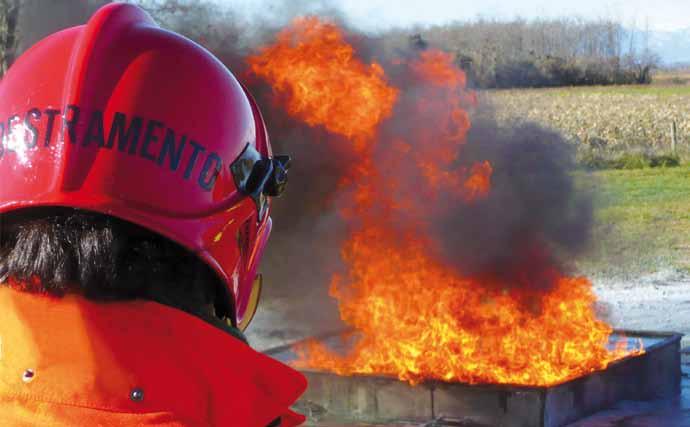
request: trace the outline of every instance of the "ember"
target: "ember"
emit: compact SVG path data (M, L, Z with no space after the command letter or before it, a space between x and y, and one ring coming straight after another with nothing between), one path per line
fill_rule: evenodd
M342 210L352 224L351 236L341 250L349 272L332 280L331 295L339 301L341 319L357 331L357 339L351 352L343 356L316 342L298 348L298 367L336 372L340 374L386 374L414 384L429 379L475 383L498 383L528 385L552 385L605 367L614 360L643 351L641 347L630 349L625 338L613 349L606 348L613 329L594 315L592 284L584 277L565 277L548 252L548 245L537 241L522 246L520 263L508 270L516 276L490 286L475 275L465 274L443 260L438 242L429 233L435 219L429 214L450 205L475 205L491 198L495 167L488 159L469 162L461 157L471 125L470 114L477 104L477 96L466 88L466 77L448 54L431 49L397 63L420 90L414 93L414 106L402 108L400 98L407 88L393 88L380 65L362 63L338 26L315 18L302 18L279 34L277 41L249 59L252 72L266 80L283 100L288 113L310 125L319 126L350 139L361 160L358 168L346 184L356 193ZM387 119L401 116L410 124L406 131L395 135L382 131ZM417 170L413 197L395 172L398 168ZM378 149L391 151L384 162L372 161ZM537 273L520 270L521 263L538 265ZM527 281L540 281L539 286L522 286Z

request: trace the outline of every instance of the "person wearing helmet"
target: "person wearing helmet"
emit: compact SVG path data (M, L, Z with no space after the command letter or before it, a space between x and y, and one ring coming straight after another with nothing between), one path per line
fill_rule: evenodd
M186 38L159 28L145 12L133 5L118 3L104 6L85 25L67 29L43 39L19 58L0 82L0 426L111 426L130 425L165 426L293 426L304 419L288 409L306 389L306 379L298 372L250 348L242 334L256 310L261 284L257 269L271 229L271 198L283 193L290 159L273 155L263 120L254 100L225 67L206 50Z

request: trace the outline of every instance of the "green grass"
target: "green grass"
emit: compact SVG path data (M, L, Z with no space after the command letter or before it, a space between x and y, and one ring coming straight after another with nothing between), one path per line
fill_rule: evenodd
M578 162L582 170L577 175L579 184L595 193L595 221L590 251L576 262L575 268L588 275L617 276L637 275L669 268L690 271L690 85L675 84L672 76L666 82L647 86L587 87L493 91L487 92L487 99L494 107L499 123L512 123L516 120L534 122L561 132L577 148ZM671 155L670 132L673 121L677 123L678 141L675 154Z
M588 274L599 274L608 276L633 275L653 272L663 268L676 268L690 271L690 167L658 168L653 169L600 171L592 174L578 173L578 179L581 186L595 191L595 224L593 232L592 249L578 264L579 269Z
M589 170L626 169L633 169L654 168L659 167L664 168L680 166L681 162L680 156L672 154L656 154L625 152L613 155L609 152L602 152L601 150L579 149L577 155L577 161L579 166L584 169Z

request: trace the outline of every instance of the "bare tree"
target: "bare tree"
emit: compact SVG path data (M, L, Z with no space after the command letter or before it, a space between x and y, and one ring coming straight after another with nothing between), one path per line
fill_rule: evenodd
M111 0L0 0L0 76L4 74L18 56L42 38L52 33L68 27L85 23L90 16L97 8Z
M626 66L634 73L635 82L639 84L647 84L652 82L652 71L660 66L661 60L659 55L650 48L650 40L651 32L649 26L649 20L646 18L644 30L640 32L640 42L637 42L637 35L638 31L634 26L631 30L631 39L629 52L624 58Z
M588 20L573 18L500 21L493 19L480 18L472 21L427 27L393 29L376 36L376 43L382 48L375 51L377 56L392 58L423 45L454 53L457 62L467 73L474 85L479 87L550 86L597 84L647 83L651 77L651 71L658 60L650 48L640 50L637 31L627 31L619 20L609 19ZM180 32L210 49L229 65L241 64L241 53L251 45L262 44L251 33L251 28L262 27L263 31L258 37L270 33L263 22L259 25L245 22L229 8L210 0L129 0L145 7L163 26Z
M5 74L5 73L14 60L16 51L16 30L19 7L19 0L0 0L0 76Z

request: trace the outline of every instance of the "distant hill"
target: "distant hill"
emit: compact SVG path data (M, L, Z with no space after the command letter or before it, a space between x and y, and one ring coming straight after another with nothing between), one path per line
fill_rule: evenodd
M690 27L685 29L674 31L654 31L650 33L650 48L661 56L664 65L686 64L690 64Z

